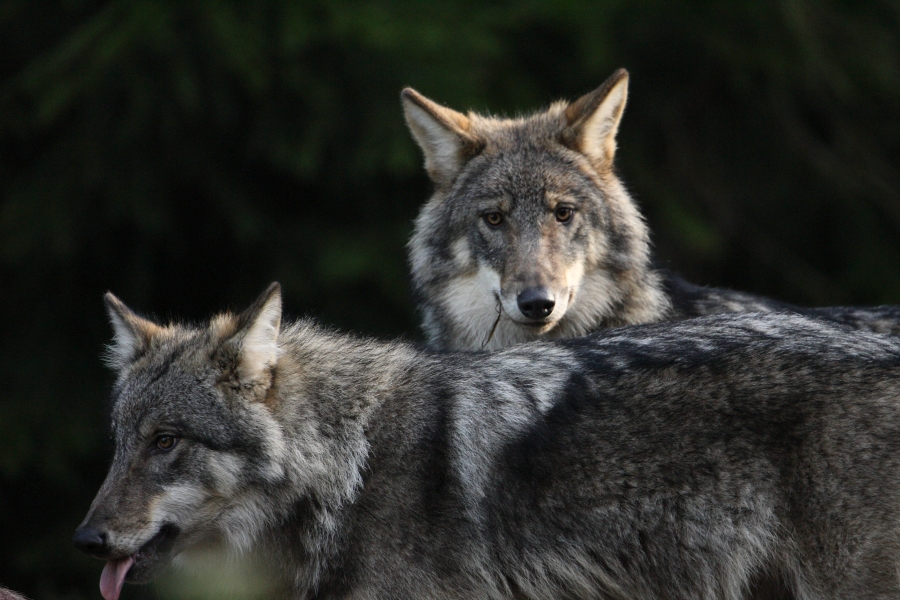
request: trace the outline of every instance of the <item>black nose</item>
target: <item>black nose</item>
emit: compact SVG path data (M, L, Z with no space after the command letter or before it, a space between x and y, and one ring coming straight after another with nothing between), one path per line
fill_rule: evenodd
M82 526L77 529L73 538L74 545L80 550L92 556L103 558L109 554L109 550L106 533L89 526Z
M520 310L525 317L532 319L541 319L545 318L551 314L555 305L555 299L553 294L545 287L533 287L523 290L517 297L517 303Z

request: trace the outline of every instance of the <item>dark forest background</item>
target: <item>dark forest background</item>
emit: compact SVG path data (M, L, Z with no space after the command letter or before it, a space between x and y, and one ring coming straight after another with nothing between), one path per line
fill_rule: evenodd
M663 0L467 1L177 0L3 0L0 7L0 583L39 599L97 598L101 563L80 555L69 543L109 465L105 413L111 377L98 358L111 336L100 298L109 289L136 309L158 316L197 319L222 308L243 308L273 280L281 281L289 314L312 314L329 324L376 336L420 338L407 284L404 246L417 210L431 190L403 121L398 93L406 84L451 107L514 115L593 90L619 66L631 70L631 93L620 135L618 166L649 220L660 261L697 282L750 290L806 305L900 303L900 1L825 0L694 2ZM124 598L169 598L166 586L126 588Z

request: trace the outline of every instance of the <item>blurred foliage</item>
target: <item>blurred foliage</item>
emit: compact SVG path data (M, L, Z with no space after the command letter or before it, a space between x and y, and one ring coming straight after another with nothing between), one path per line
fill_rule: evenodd
M632 71L630 102L620 134L619 168L650 221L660 260L698 282L732 286L807 304L900 302L900 2L881 0L755 0L670 2L661 0L450 1L126 0L4 0L0 9L0 440L0 583L40 599L96 597L100 564L75 552L69 540L104 475L110 450L105 441L105 398L111 378L97 359L109 334L100 298L110 288L139 311L197 319L226 306L240 309L272 280L282 281L289 312L314 314L328 323L376 335L418 337L406 281L405 243L418 207L430 192L419 154L403 124L397 92L407 84L454 108L517 114L590 91L621 65ZM178 597L175 585L126 589L124 597Z

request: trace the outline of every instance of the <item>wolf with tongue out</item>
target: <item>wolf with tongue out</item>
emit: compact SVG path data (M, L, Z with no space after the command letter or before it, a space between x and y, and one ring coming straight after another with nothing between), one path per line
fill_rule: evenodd
M258 564L266 598L298 600L484 599L489 600L740 600L756 576L779 575L798 598L829 600L897 600L900 590L900 340L788 314L727 315L618 329L581 339L527 344L492 353L435 353L400 342L381 342L335 333L304 320L282 325L280 290L275 283L245 313L220 315L199 326L159 325L138 316L109 294L107 304L116 337L108 359L117 371L111 418L115 452L110 471L73 541L80 549L106 561L100 584L105 600L119 600L124 582L149 582L177 556L220 549Z

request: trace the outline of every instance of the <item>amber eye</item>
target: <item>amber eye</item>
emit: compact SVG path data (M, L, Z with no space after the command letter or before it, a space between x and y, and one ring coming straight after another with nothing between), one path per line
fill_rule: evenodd
M484 219L486 223L492 227L496 227L500 225L503 220L503 215L499 212L489 212L484 215Z
M177 437L170 435L161 435L156 438L156 447L160 450L164 451L168 451L175 447L177 443Z
M555 216L558 222L563 223L568 223L572 218L574 214L574 209L567 207L561 206L556 208L555 212Z

